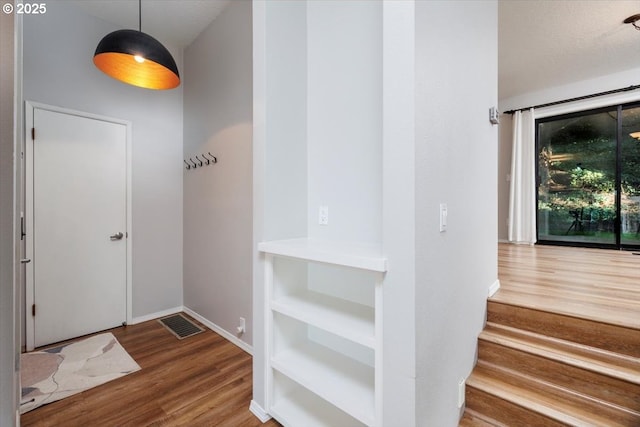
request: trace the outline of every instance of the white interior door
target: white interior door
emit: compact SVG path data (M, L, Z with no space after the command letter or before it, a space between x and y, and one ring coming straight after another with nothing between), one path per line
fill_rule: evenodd
M35 138L28 138L31 149L26 158L30 165L32 200L27 209L31 214L31 269L32 302L35 306L35 314L32 318L33 342L36 347L99 331L121 325L127 318L127 126L123 124L34 107L32 113ZM27 317L31 316L31 307L27 307Z

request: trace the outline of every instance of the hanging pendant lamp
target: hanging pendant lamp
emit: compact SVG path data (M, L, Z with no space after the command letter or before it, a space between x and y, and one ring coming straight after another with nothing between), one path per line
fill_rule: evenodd
M141 0L139 0L139 30L118 30L108 34L99 42L94 55L93 61L97 68L113 78L135 86L151 89L171 89L177 87L180 83L179 73L175 62L169 51L156 39L141 31Z

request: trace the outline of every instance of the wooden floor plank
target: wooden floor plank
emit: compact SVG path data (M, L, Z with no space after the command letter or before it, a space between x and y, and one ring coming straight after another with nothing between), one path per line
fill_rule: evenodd
M156 320L110 330L141 367L139 371L76 395L44 406L21 416L21 426L202 426L214 426L275 427L280 425L273 420L263 424L248 410L252 395L252 357L241 349L208 328L204 332L179 341Z
M640 329L640 257L627 251L536 245L516 245L499 243L498 266L501 289L489 300L524 306L636 329Z

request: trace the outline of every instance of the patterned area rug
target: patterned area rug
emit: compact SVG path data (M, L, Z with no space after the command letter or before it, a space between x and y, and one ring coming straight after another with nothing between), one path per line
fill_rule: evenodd
M105 333L65 345L40 351L22 354L21 363L22 398L20 412L25 413L38 407L64 398L139 370L141 368L126 351L111 333Z

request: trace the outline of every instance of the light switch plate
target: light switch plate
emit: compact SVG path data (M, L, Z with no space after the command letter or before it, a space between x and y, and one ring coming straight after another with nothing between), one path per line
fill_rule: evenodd
M439 231L442 232L446 232L447 227L448 211L447 204L445 203L441 203L440 206L440 220Z

